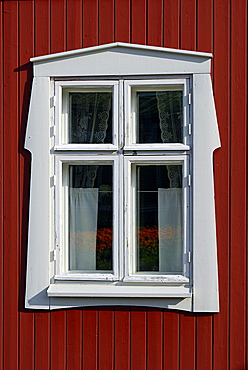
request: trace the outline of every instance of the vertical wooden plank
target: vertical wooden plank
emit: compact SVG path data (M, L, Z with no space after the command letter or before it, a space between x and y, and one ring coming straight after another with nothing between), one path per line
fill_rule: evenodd
M66 50L66 25L67 27L66 20L66 0L53 0L51 3L51 52L54 53L61 52Z
M115 308L115 336L114 340L115 346L115 363L114 370L130 370L130 310L127 308Z
M69 50L74 49L78 49L82 48L82 38L83 40L82 33L82 1L80 0L67 0L67 49Z
M49 313L37 312L35 315L35 327L34 325L35 333L35 370L39 370L50 369L50 333L50 315Z
M19 115L20 119L19 126L19 151L20 155L19 162L20 174L19 178L20 182L19 189L20 198L19 202L20 216L20 269L19 299L20 315L19 345L20 351L19 368L25 370L34 369L34 313L23 311L24 305L26 268L27 248L28 213L29 197L29 190L30 156L28 152L23 148L24 142L30 95L32 79L32 66L29 60L34 53L34 31L33 2L27 1L23 1L19 3L19 97Z
M32 313L22 312L22 315L20 315L20 332L19 347L20 351L19 368L21 370L33 370L34 368L34 314Z
M81 370L82 368L82 310L69 310L67 313L67 370Z
M222 148L214 153L215 179L216 198L215 196L216 206L217 240L218 250L219 280L220 306L220 314L213 316L214 330L214 338L213 369L229 369L229 271L229 225L230 210L229 195L230 189L229 185L230 179L230 25L229 0L220 1L214 0L214 57L213 61L214 67L214 92L218 121Z
M196 318L192 315L180 314L180 322L179 326L180 330L179 351L179 363L180 369L189 369L194 370L196 367L196 330ZM180 48L188 50L196 50L196 0L181 0L181 9L180 32Z
M212 370L213 343L212 337L213 333L212 316L208 316L198 315L196 319L196 367L205 370ZM197 50L209 52L213 52L213 0L208 0L203 2L198 0L197 5L197 38Z
M197 335L196 342L196 357L197 355L196 364L196 368L198 369L207 370L211 370L212 368L213 341L212 340L212 316L200 316L198 317L197 318L197 322L196 327L197 325L196 337Z
M67 337L68 341L67 346L67 359L66 361L68 370L71 369L81 369L83 361L82 360L82 310L72 310L67 312ZM82 2L79 0L73 1L67 0L67 50L71 50L75 49L82 48L83 38L83 27L82 23L83 17L83 13Z
M181 43L180 48L182 49L195 50L196 48L196 0L181 0Z
M99 370L109 370L114 369L114 312L113 308L100 308L99 311L99 361L98 366Z
M173 48L179 48L180 28L180 0L170 1L172 0L164 0L164 37L164 44L163 42L164 47Z
M247 2L243 0L236 3L230 2L231 7L230 11L231 19L231 226L230 249L230 356L230 369L245 369L247 364L246 361L246 325L247 321L246 314L246 263L247 259L246 250L246 230L247 222L246 217L247 195L246 173L247 165L246 161L247 153L247 49Z
M0 226L0 280L1 278L0 287L0 370L4 369L3 368L3 358L4 354L3 347L3 336L4 322L3 299L3 266L4 268L3 261L3 246L4 248L3 239L3 83L4 79L3 72L3 2L0 2L0 217L1 221Z
M146 309L138 308L132 308L131 313L131 370L141 370L146 369L146 359L147 355L146 346L146 327L147 329L146 320Z
M19 117L18 112L18 75L17 71L18 65L18 5L16 1L3 2L4 19L3 20L4 33L3 37L4 45L4 100L4 125L3 129L4 149L4 180L3 184L4 194L4 290L4 355L3 369L18 369L19 350L18 352L18 331L19 327L18 306L18 281L19 273L18 269L19 255L19 230L18 183L19 174L18 161L18 121Z
M184 314L180 314L180 338L179 342L180 350L179 358L180 364L179 362L180 369L188 369L192 370L196 369L195 356L195 317L190 315Z
M50 312L39 312L35 314L35 370L51 369L51 340L52 342L51 333L51 316ZM50 0L34 0L34 22L35 27L34 32L35 40L34 44L35 48L34 51L36 56L49 54L51 50L50 39Z
M198 0L197 5L197 50L202 51L209 52L213 52L213 0L208 0L204 1Z
M148 0L147 4L147 41L148 45L157 46L163 46L163 25L162 23L163 19L162 14L163 16L163 1L161 0Z
M125 42L129 43L130 41L130 0L115 0L115 41L118 42Z
M163 356L163 329L162 331L163 323L163 312L159 310L148 309L147 312L147 365L148 369L162 370Z
M35 0L35 56L44 55L50 53L50 0Z
M146 14L147 9L146 0L131 0L131 41L132 43L141 44L146 44L147 40L147 12Z
M98 0L84 0L83 3L83 46L85 47L89 47L98 45L99 40L98 33Z
M82 325L83 321L82 316L82 310L69 310L67 314L67 357L66 361L68 370L71 369L81 369L83 362L81 357L82 355L83 340ZM82 34L83 28L82 24L83 18L83 13L82 2L79 0L73 1L67 0L67 49L70 50L82 48L83 32Z
M51 370L62 370L66 369L67 358L66 357L66 344L67 346L66 337L66 311L55 311L51 313Z
M99 0L99 44L111 43L114 42L114 0Z
M98 309L84 309L83 314L83 370L97 370L98 358Z
M164 353L163 366L163 370L179 370L179 314L172 312L166 312L165 310L164 315L163 337L164 345L163 349Z

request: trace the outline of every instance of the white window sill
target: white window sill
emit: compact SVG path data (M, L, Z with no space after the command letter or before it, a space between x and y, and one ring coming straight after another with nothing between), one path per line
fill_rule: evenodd
M136 274L138 275L134 275L126 276L123 280L124 282L131 283L156 283L154 284L163 283L182 284L189 283L189 279L187 277L180 275L141 275Z
M72 152L79 151L94 151L94 150L98 152L101 151L114 151L118 150L118 147L116 145L110 144L65 144L61 145L56 145L54 148L55 151L74 151Z
M186 145L178 143L179 144L175 143L169 144L170 143L160 144L151 144L147 143L149 144L135 144L127 145L124 147L124 151L143 151L150 150L148 151L154 150L154 151L158 150L169 151L188 151L192 148L188 145Z
M75 283L56 283L50 285L47 291L48 297L139 297L170 298L190 298L192 295L191 288L183 286L174 287L152 286L144 286L138 285L134 286L120 285L117 283L112 283L111 285L108 283L103 284Z
M77 273L69 273L65 274L55 275L54 279L60 281L85 281L89 282L89 280L92 281L103 281L107 282L118 281L119 279L116 275L112 274L96 273L97 274Z

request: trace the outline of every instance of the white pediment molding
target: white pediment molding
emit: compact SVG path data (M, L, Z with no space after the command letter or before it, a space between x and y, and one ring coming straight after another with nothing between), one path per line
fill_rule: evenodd
M117 43L108 44L92 47L32 58L30 59L34 64L34 68L35 76L40 77L50 76L57 77L103 76L154 75L155 71L157 75L204 73L210 73L210 62L213 54L191 51L150 46L122 43Z

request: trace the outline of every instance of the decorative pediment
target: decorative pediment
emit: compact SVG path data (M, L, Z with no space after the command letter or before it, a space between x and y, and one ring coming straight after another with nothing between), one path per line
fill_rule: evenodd
M188 51L150 46L121 43L112 43L104 45L71 51L33 58L30 60L34 63L35 69L35 76L73 77L88 76L103 76L154 75L155 70L157 75L201 73L210 73L210 62L212 55L207 53Z

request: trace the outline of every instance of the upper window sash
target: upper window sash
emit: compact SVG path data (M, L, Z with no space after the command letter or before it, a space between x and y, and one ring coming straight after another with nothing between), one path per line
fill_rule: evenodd
M119 130L118 126L119 94L119 81L109 81L55 81L55 94L56 98L55 111L55 150L64 150L68 151L83 150L117 150ZM77 124L77 130L78 140L72 140L73 130ZM83 109L80 109L80 101L82 104ZM112 127L108 127L111 121ZM112 94L110 99L108 94Z
M139 150L151 150L186 151L190 149L191 138L190 137L191 131L189 109L190 102L189 91L189 78L179 78L175 79L131 80L124 80L125 112L125 150L130 150L134 151ZM145 137L145 131L147 131L147 135ZM151 120L154 123L150 124Z

